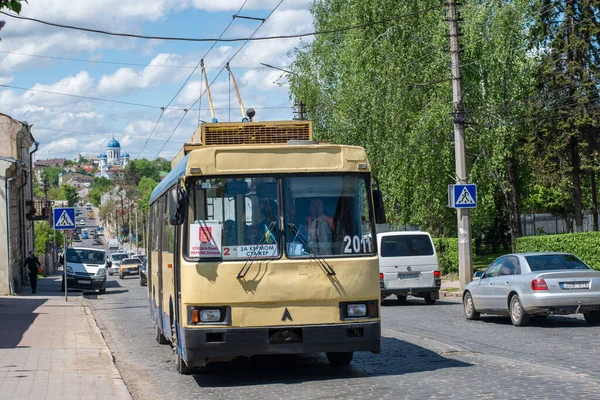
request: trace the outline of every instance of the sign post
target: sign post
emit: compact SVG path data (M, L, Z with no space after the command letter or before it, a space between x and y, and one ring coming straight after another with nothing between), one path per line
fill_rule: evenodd
M71 207L65 208L54 208L53 212L54 230L61 230L65 231L75 229L75 209ZM67 271L67 243L66 232L64 232L63 237L64 237L63 256L63 278L65 297L65 301L68 301Z

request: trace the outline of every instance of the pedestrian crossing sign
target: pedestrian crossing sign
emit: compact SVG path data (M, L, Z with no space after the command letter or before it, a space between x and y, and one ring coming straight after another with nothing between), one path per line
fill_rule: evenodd
M476 199L476 184L457 184L455 185L449 185L449 207L456 208L475 208L477 204Z
M75 229L75 209L71 207L65 208L54 208L53 212L54 230L66 230Z

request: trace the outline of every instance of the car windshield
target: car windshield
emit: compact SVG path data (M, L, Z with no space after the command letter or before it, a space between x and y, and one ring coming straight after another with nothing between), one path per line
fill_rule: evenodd
M530 267L531 271L567 270L575 270L579 269L586 270L591 269L575 256L571 254L549 254L544 255L538 255L524 256Z
M421 235L406 235L382 236L380 253L381 257L393 257L416 256L432 256L434 253L431 241L427 235L419 234Z
M69 248L67 251L67 262L89 264L104 264L105 260L105 254L103 251L82 249L75 249Z
M121 260L128 257L128 255L126 254L112 254L111 256L111 260L116 261Z
M139 260L135 259L126 259L122 261L122 265L127 264L138 264L139 262Z

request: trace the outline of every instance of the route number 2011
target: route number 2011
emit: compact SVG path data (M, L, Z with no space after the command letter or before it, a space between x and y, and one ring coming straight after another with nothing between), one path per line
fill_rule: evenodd
M372 245L371 238L365 237L362 238L357 235L352 236L346 235L344 238L344 242L345 246L344 253L348 254L357 253L368 253L372 252Z

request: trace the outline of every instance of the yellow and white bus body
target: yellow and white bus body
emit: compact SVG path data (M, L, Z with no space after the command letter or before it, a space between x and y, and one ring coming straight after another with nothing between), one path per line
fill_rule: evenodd
M325 352L332 363L348 364L354 351L380 352L380 287L370 170L365 151L361 147L315 143L311 141L297 141L286 144L189 145L187 153L152 192L147 273L149 300L158 342L171 342L176 349L177 369L184 374L211 361L258 355ZM309 221L311 211L314 219L328 222L319 242L317 230ZM181 224L169 224L178 213ZM316 210L320 204L323 215L319 218ZM204 124L221 126L229 124Z

